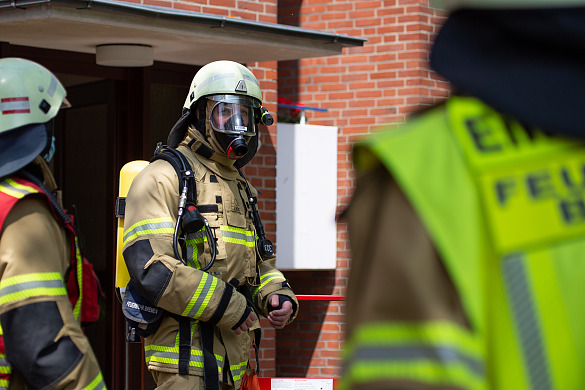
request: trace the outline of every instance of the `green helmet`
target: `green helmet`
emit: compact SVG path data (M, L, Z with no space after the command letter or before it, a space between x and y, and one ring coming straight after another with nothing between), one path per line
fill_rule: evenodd
M0 178L17 171L30 163L50 145L50 136L48 128L45 124L51 121L57 114L66 99L66 92L63 86L55 76L43 66L29 60L17 58L2 58L0 62L0 146Z
M259 83L253 73L246 67L236 62L223 60L209 63L201 68L194 77L191 84L189 92L184 105L184 109L191 109L194 103L202 97L213 95L226 95L226 94L247 96L254 99L255 107L259 107L262 101L262 97Z
M450 11L460 8L473 8L490 9L533 8L568 7L585 5L585 0L430 0L434 7Z

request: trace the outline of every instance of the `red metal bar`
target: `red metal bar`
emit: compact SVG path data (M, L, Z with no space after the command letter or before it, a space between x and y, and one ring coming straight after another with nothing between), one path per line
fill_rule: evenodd
M296 295L297 299L300 301L341 301L345 300L345 297L341 295Z

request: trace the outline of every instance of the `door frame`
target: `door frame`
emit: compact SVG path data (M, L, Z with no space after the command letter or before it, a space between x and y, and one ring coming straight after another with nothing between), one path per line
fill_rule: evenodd
M106 297L106 316L109 323L107 361L99 362L107 385L111 389L151 389L153 382L150 374L146 369L142 344L129 344L125 342L126 323L114 290L116 247L116 229L117 223L114 213L114 206L118 191L119 172L123 165L130 161L141 159L149 160L153 152L149 144L150 134L150 101L151 85L155 83L188 88L198 68L188 65L160 62L155 62L153 66L144 68L128 68L99 66L95 62L95 55L89 54L12 45L6 42L0 42L0 58L9 57L25 58L37 62L57 74L65 74L91 77L115 81L114 93L110 96L114 101L114 129L110 129L113 133L114 160L107 164L109 184L106 189L112 198L110 214L112 222L108 228L107 251L113 260L107 265L105 278L101 281Z

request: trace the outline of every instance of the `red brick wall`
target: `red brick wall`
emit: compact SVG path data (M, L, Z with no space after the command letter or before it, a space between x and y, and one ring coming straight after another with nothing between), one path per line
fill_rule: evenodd
M342 34L368 39L363 47L346 48L341 55L327 57L278 62L278 95L307 106L326 108L328 112L306 111L309 124L337 126L339 128L338 145L338 212L348 205L354 184L350 151L352 144L360 138L377 130L381 125L404 121L408 113L423 105L437 102L448 95L448 86L430 71L428 65L428 50L443 17L428 7L428 0L345 0L332 1L320 0L279 0L279 23ZM287 329L277 332L277 376L336 377L340 374L343 331L343 303L304 302L297 322ZM314 272L297 271L287 273L296 294L344 294L350 262L350 249L347 242L347 226L343 223L338 223L337 266L336 270Z
M263 22L276 23L277 7L277 0L123 0L126 2L150 5L190 11L232 17L238 17L244 19Z

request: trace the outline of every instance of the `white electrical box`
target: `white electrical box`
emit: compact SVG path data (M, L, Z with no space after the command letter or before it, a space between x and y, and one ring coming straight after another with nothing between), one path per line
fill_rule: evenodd
M337 199L337 127L280 123L277 125L276 198L276 244L277 268L282 269L334 269L336 265L336 225L335 218Z

